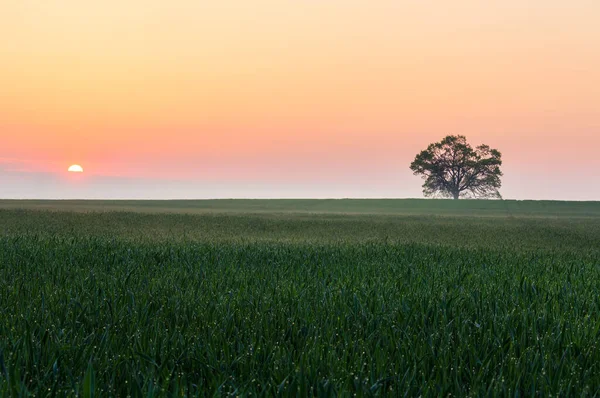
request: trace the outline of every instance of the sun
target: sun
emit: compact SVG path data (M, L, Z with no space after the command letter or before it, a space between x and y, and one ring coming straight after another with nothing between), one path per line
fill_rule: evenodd
M72 165L68 168L68 172L81 173L83 172L83 168L79 165L76 164Z

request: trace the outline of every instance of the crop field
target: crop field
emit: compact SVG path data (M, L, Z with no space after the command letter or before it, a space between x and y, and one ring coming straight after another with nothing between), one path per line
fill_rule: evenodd
M229 201L157 202L0 201L0 396L297 396L594 396L600 393L600 203L406 200L288 201Z

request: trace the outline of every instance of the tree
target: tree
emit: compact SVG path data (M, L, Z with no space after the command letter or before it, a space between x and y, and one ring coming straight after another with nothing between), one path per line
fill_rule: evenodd
M425 181L423 185L423 192L425 196L432 196L451 197L455 199L462 197L482 198L501 197L498 190L501 186L500 178L502 174L500 167L502 163L500 152L485 145L480 145L474 149L467 143L465 135L449 135L439 142L430 144L427 149L419 153L410 166L415 175L421 175Z

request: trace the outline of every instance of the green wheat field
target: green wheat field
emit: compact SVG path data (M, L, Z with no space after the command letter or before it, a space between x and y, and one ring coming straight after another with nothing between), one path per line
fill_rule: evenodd
M208 201L0 201L0 396L164 397L189 396L592 396L600 394L600 202L543 202L419 200L218 200Z

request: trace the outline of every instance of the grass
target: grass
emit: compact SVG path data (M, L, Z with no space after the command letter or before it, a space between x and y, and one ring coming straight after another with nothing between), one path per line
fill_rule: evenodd
M125 210L121 202L22 203L14 202L0 210L0 395L79 396L274 395L405 395L412 396L547 395L576 396L600 394L600 299L596 291L600 281L600 226L595 203L512 203L512 215L494 209L498 202L402 201L309 202L296 208L289 202L261 201L253 211L246 202L214 202L140 203L135 212Z

